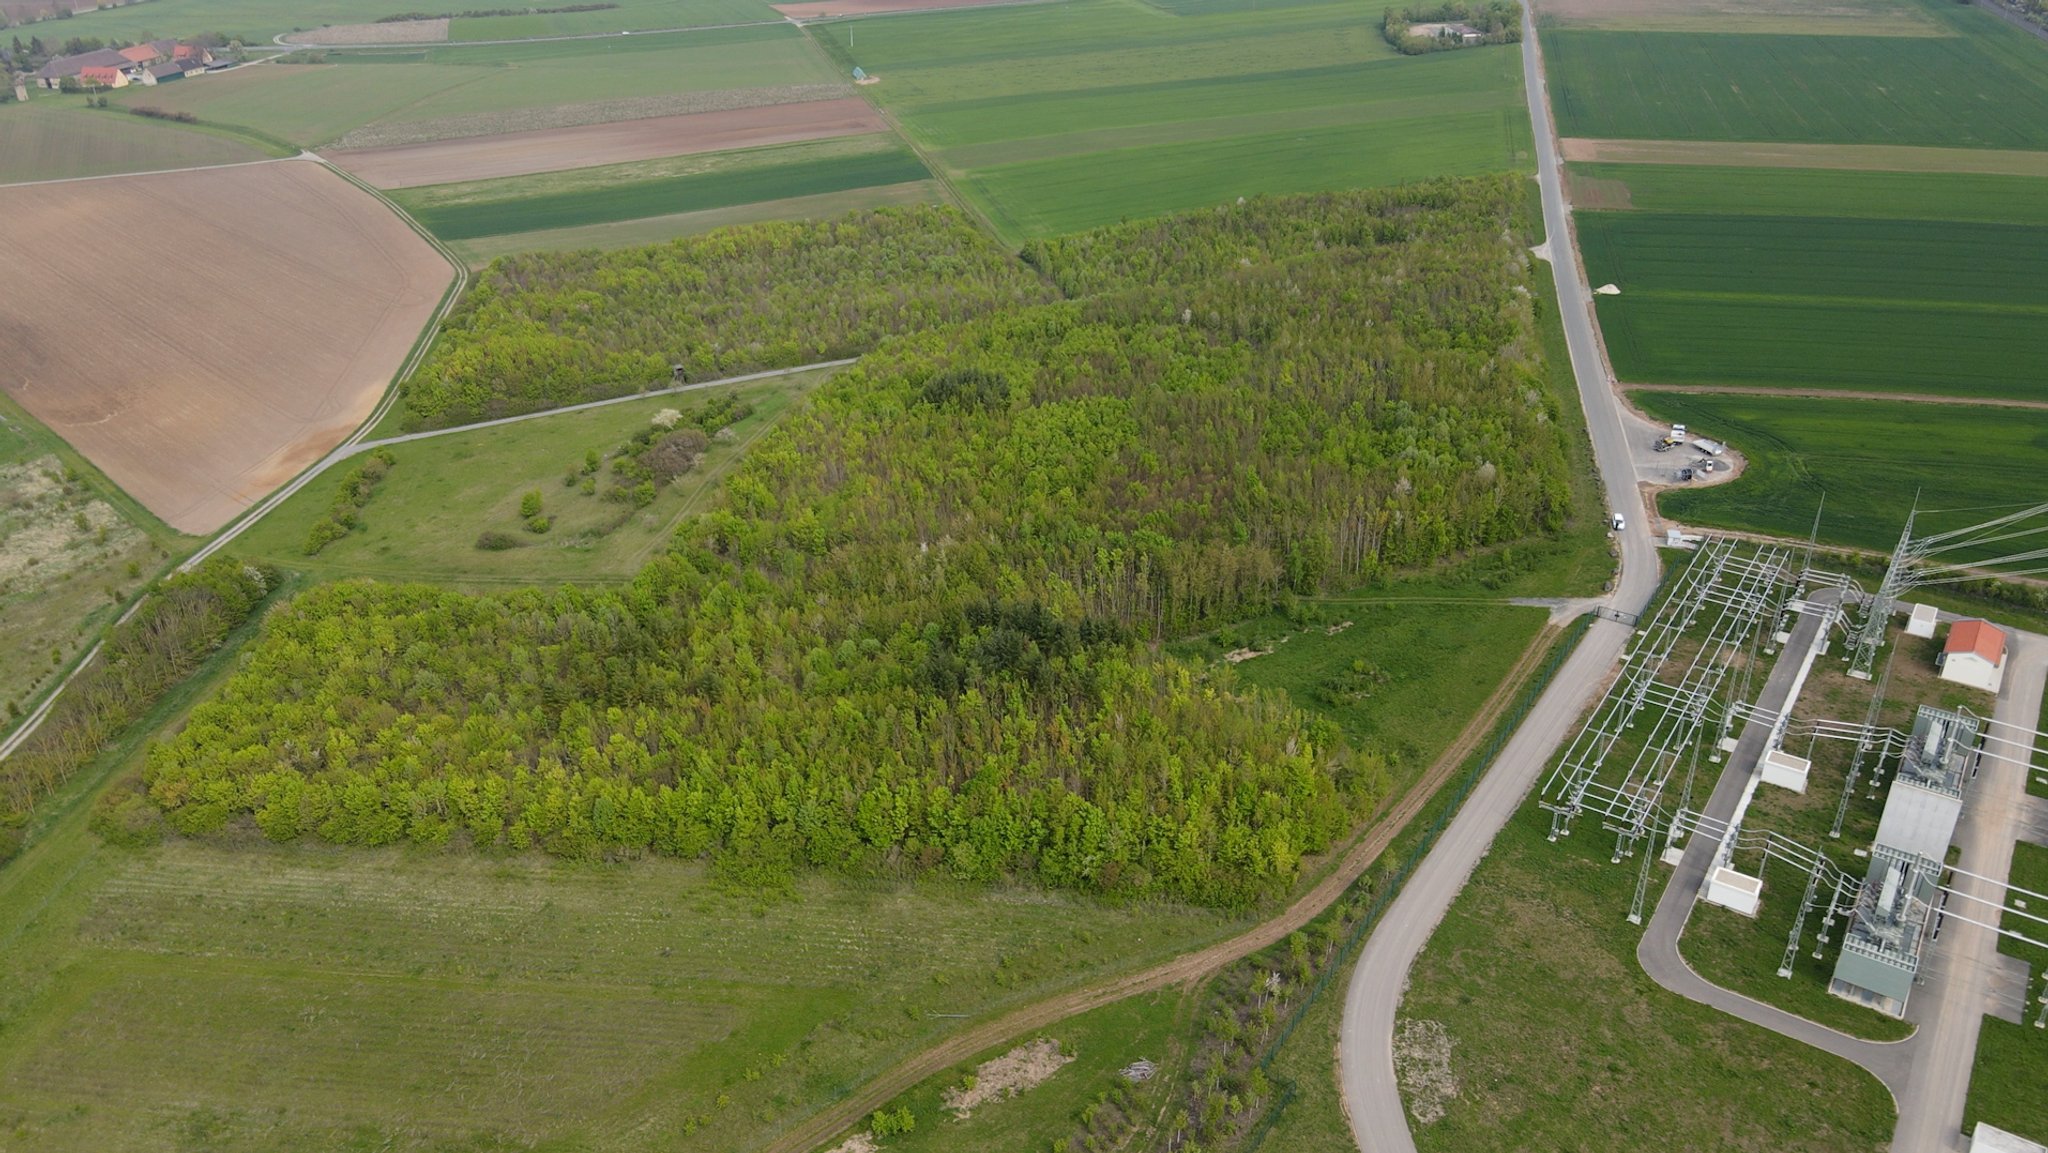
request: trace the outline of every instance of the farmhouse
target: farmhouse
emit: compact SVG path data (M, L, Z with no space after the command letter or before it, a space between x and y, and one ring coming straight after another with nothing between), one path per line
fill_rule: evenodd
M119 49L108 48L66 57L53 58L34 74L38 87L57 90L68 80L83 84L117 88L133 83L149 85L204 71L214 58L205 46L162 39Z
M1424 38L1454 39L1464 44L1476 44L1481 42L1484 34L1476 28L1468 24L1460 22L1416 23L1409 28L1409 35Z
M1948 639L1937 659L1940 678L1995 693L1999 690L2004 670L2007 644L2005 634L1985 620L1961 620L1951 626Z

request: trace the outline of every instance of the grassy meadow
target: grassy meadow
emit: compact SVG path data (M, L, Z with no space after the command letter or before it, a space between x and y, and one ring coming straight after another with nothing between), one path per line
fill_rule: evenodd
M1846 1062L1663 991L1643 973L1634 956L1640 930L1624 919L1637 868L1607 863L1610 849L1597 834L1547 844L1548 816L1529 802L1504 829L1416 963L1401 1011L1403 1019L1442 1022L1454 1042L1449 1063L1459 1089L1441 1120L1413 1127L1423 1153L1513 1148L1714 1150L1749 1149L1836 1151L1880 1148L1890 1135L1895 1114L1883 1085ZM1654 903L1666 874L1660 870L1649 896Z
M2048 149L2048 52L2039 41L1988 13L1935 0L1917 0L1918 9L1948 34L1939 36L1872 36L1555 29L1543 35L1559 134L1569 137L1905 144L1968 148Z
M1923 512L1919 523L1927 532L1962 527L2042 499L2041 461L2048 450L2048 422L2039 413L1977 406L1737 395L1687 394L1638 391L1630 400L1655 418L1682 422L1725 438L1748 458L1748 472L1727 486L1665 492L1658 500L1663 513L1685 523L1805 538L1825 494L1821 539L1888 552L1917 496Z
M733 439L715 442L699 466L664 489L653 503L637 510L602 498L563 484L564 475L581 471L587 451L609 454L667 407L688 412L724 389L654 397L389 446L396 462L362 513L363 527L308 557L302 548L313 525L325 517L345 468L332 470L300 491L236 541L236 553L326 577L373 576L382 579L427 579L458 584L526 584L630 578L667 539L682 516L703 509L718 480L805 392L830 374L819 371L733 387L754 413L733 426ZM538 489L553 525L545 536L525 532L519 510L523 494ZM510 533L522 546L498 552L477 549L474 542L486 530ZM598 495L611 483L609 471L596 475Z
M247 140L104 110L85 108L84 97L40 92L28 102L0 105L0 183L66 179L262 160L274 154Z
M1164 10L1099 0L815 25L809 34L846 69L858 65L881 79L865 93L884 108L953 188L1010 242L1255 195L1393 183L1430 176L1521 168L1529 163L1518 54L1505 47L1403 59L1383 43L1376 15L1325 2L1283 6L1199 5Z

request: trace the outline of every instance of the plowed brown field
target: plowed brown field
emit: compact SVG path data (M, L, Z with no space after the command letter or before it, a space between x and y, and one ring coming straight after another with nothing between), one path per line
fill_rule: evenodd
M538 130L328 154L331 160L378 187L390 189L503 177L660 158L670 156L884 131L886 126L871 106L861 99L849 97L632 120L593 126Z
M15 273L0 319L0 387L166 522L185 533L209 533L336 445L371 412L454 275L448 263L383 204L315 162L284 161L241 167L0 188L0 264Z

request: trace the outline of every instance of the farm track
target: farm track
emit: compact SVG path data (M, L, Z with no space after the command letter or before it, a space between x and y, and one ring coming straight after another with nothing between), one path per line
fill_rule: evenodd
M1896 401L1913 403L2048 410L2048 401L2016 398L1959 397L1922 393L1903 393L1792 387L1692 385L1684 384L1623 382L1617 386L1622 390L1687 394L1746 395L1828 400Z
M1150 968L1061 994L967 1029L903 1061L762 1148L761 1153L811 1153L902 1092L960 1062L1021 1035L1129 997L1179 984L1194 985L1228 964L1284 939L1333 904L1381 855L1476 750L1562 634L1562 626L1554 620L1544 626L1469 723L1393 807L1380 814L1330 872L1276 916L1236 936Z

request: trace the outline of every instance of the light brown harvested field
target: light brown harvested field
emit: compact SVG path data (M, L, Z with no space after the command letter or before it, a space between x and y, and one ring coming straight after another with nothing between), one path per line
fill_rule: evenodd
M513 176L637 161L672 156L886 131L886 125L872 107L859 98L847 98L736 109L628 121L585 127L553 129L408 145L394 148L330 153L329 158L377 187L391 189Z
M0 387L167 523L186 533L209 533L330 449L370 413L454 275L447 262L383 204L317 163L293 160L231 168L0 188L0 264L18 275L0 319Z
M450 19L445 18L328 26L304 32L291 33L283 37L284 43L311 45L373 45L447 42L449 35Z
M1935 172L2048 177L2048 152L1878 145L1768 144L1730 142L1616 140L1564 137L1561 142L1564 160L1582 162L1831 169L1909 172Z
M1540 0L1540 13L1571 27L1617 30L1768 33L1804 35L1945 36L1948 31L1909 4L1893 0Z
M888 13L979 7L994 4L1018 3L1023 0L817 0L813 2L778 4L771 5L776 11L791 19L808 20L839 16L855 16Z

